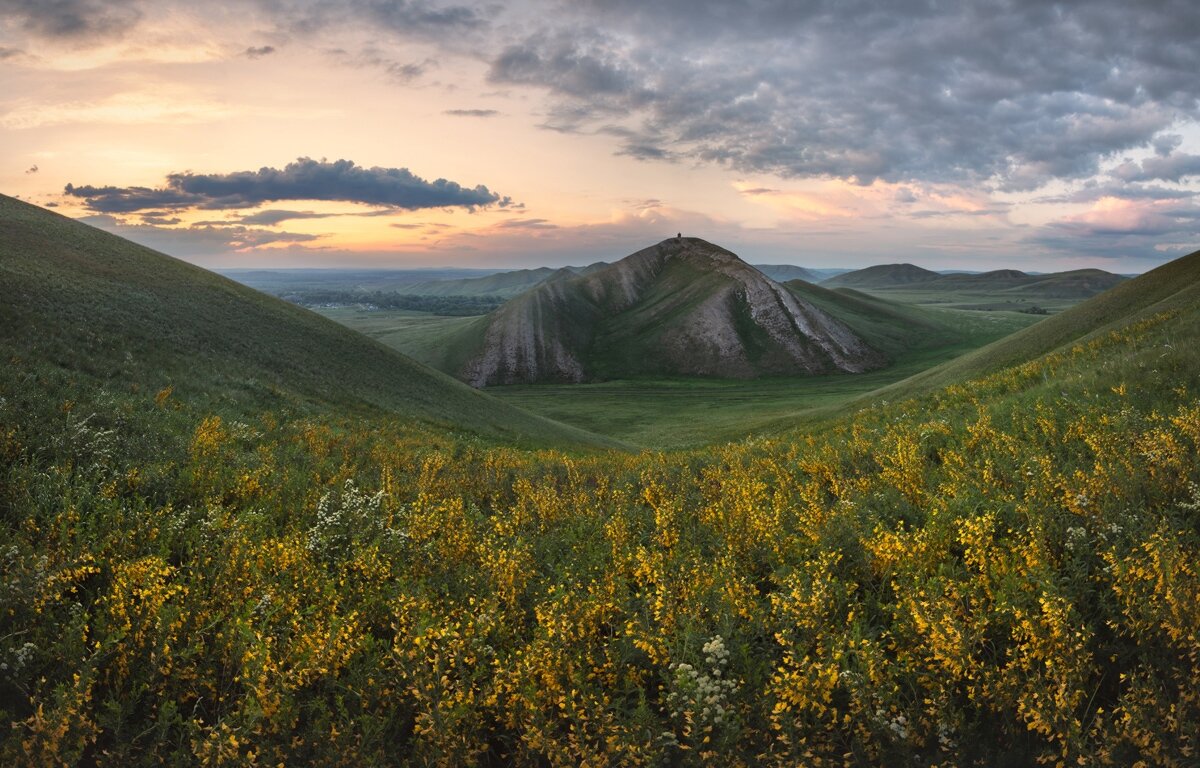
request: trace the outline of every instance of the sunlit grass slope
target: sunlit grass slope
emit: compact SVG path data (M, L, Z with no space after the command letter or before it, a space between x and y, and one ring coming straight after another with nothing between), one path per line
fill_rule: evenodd
M0 196L0 348L11 372L32 372L39 386L57 390L65 397L99 388L157 390L172 386L176 397L237 409L288 406L304 410L379 411L424 425L496 438L549 444L594 443L599 439L504 404L318 315L254 291L225 278L20 201Z

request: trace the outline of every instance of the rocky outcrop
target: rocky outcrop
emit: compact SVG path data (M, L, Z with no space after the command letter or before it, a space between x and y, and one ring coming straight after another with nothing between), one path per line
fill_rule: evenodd
M585 275L560 274L505 304L491 315L476 350L457 373L474 386L543 382L581 382L595 379L645 375L694 375L736 378L863 371L883 365L885 359L840 322L796 296L725 249L696 238L670 239Z

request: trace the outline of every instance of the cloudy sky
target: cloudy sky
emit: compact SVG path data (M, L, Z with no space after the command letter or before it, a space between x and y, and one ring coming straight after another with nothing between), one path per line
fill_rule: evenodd
M541 0L461 4L452 0L0 0L0 189L206 266L537 266L609 261L681 230L727 246L751 261L826 267L909 261L933 268L1045 270L1089 266L1138 272L1200 248L1200 2L1171 1L1009 2L730 0Z

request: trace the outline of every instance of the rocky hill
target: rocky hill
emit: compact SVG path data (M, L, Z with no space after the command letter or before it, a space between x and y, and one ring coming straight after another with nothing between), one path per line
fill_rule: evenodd
M702 376L731 378L864 371L883 365L886 359L842 323L769 278L727 250L697 238L671 238L585 275L559 273L448 339L442 367L475 386L544 382L575 382L636 376Z

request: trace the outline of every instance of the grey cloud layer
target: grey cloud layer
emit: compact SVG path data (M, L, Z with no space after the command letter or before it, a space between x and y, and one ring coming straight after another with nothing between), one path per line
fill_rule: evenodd
M1148 158L1139 164L1130 162L1124 163L1114 170L1113 175L1125 182L1141 182L1155 180L1178 182L1188 177L1200 176L1200 155L1186 154L1172 154Z
M481 185L471 188L443 179L428 181L413 174L406 168L363 168L348 160L330 162L301 158L282 169L268 168L224 174L175 173L167 176L167 186L162 188L66 185L66 194L84 199L89 210L105 213L124 213L149 209L203 208L208 209L245 208L279 200L315 200L354 202L410 210L439 207L463 207L471 209L493 205L508 206L512 202Z
M1089 177L1114 153L1148 145L1180 120L1196 120L1200 93L1200 5L1190 2L993 3L900 2L876 5L780 0L717 2L596 0L563 6L562 22L507 45L490 63L493 83L541 88L555 99L548 126L566 130L612 130L621 115L637 117L621 126L624 153L647 159L684 157L790 176L833 176L854 179L992 181L1007 189L1032 189L1050 180Z
M650 161L689 160L797 177L982 182L1013 191L1035 188L1051 180L1093 177L1102 162L1145 146L1166 157L1177 149L1177 126L1200 119L1200 4L1190 0L1096 0L1050 3L1039 0L965 0L959 3L921 0L869 3L826 0L525 0L493 5L447 0L213 0L243 9L282 35L316 35L347 25L368 29L380 40L381 50L364 49L360 63L382 66L399 82L418 79L432 62L391 57L386 39L431 41L442 51L484 58L492 84L541 90L550 98L544 127L568 131L604 132L614 137L620 153ZM169 0L0 0L0 15L31 34L77 38L119 35Z
M143 15L140 3L133 0L0 0L0 22L7 21L14 23L28 33L43 37L69 39L82 39L92 37L119 37L139 22Z

